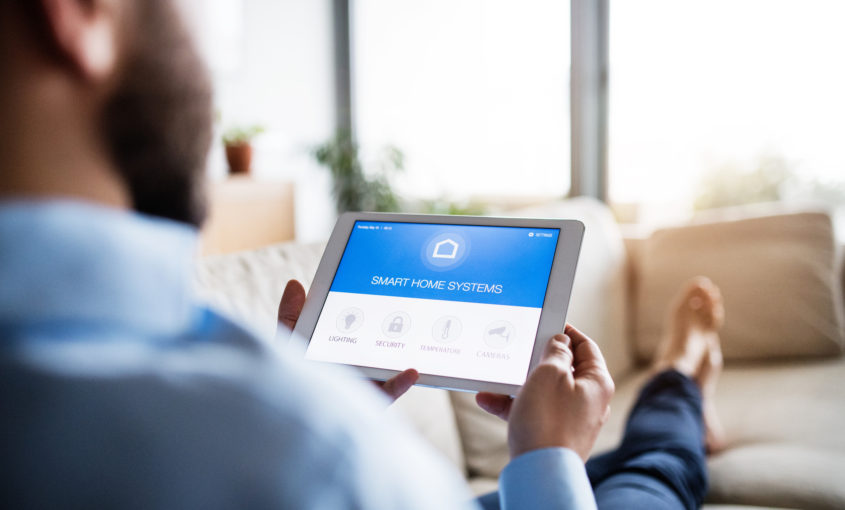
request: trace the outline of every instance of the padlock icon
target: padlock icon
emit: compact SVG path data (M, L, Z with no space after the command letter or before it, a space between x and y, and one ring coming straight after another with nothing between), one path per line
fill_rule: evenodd
M388 331L392 333L401 333L404 327L404 319L400 316L395 316L389 324Z

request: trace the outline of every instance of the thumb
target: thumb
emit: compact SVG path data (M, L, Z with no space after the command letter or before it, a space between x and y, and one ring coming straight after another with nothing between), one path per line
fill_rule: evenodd
M286 327L290 330L293 330L302 311L306 297L306 293L302 284L296 280L290 280L285 287L278 309L278 322Z
M407 369L381 384L378 385L385 394L394 401L404 394L406 392L416 383L419 378L419 372L414 369Z
M481 392L476 395L476 402L483 410L506 421L508 420L510 412L514 399L507 395L496 394L484 392Z

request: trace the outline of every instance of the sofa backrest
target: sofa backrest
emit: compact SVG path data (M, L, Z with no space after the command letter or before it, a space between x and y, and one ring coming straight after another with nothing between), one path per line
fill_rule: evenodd
M643 244L638 256L636 304L636 349L641 362L651 358L665 328L666 309L683 282L697 275L707 275L721 288L726 308L726 322L720 336L726 361L805 357L838 356L843 351L841 284L831 215L822 211L810 212L793 212L694 224L655 231Z
M599 344L614 378L621 379L632 368L633 362L628 333L628 279L625 246L619 229L608 207L594 199L576 198L518 210L512 215L523 217L576 219L585 223L585 235L579 260L567 321L584 331ZM507 429L505 422L481 410L474 401L474 395L454 392L451 396L469 475L495 479L509 460L506 437Z
M325 246L321 243L301 244L289 242L271 245L258 250L203 257L196 266L196 291L200 299L209 303L217 309L253 329L262 338L268 339L273 338L276 325L278 304L286 283L291 279L297 279L309 288Z
M580 197L567 200L556 201L515 211L511 215L521 217L578 219L585 224L585 231L567 318L568 322L587 334L599 344L613 377L623 377L633 367L633 354L629 340L628 322L629 318L628 277L626 250L620 230L609 208L595 199Z

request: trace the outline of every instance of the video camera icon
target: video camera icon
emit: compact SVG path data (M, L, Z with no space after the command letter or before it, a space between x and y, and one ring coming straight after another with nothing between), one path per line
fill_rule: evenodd
M490 347L497 349L502 349L510 345L514 339L514 326L509 322L501 320L490 324L484 329L483 336L484 342Z

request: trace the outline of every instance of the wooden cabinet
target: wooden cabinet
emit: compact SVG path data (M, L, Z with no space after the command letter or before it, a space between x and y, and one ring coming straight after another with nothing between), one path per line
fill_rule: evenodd
M290 182L258 180L247 176L228 177L225 181L209 183L209 216L202 232L201 243L203 255L228 253L253 249L279 242L293 240L295 235L294 222L294 185Z

